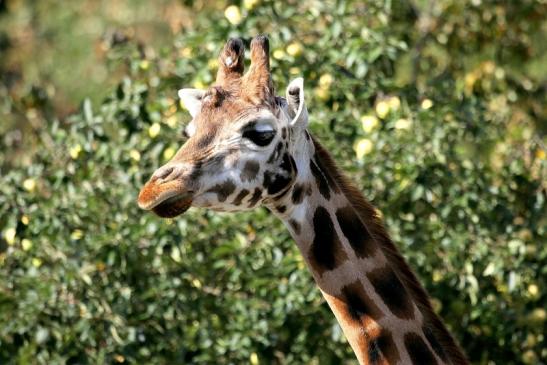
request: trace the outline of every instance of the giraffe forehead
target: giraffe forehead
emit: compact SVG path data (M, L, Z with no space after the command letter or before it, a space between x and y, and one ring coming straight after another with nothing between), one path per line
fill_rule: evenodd
M207 141L211 144L218 142L218 138L227 138L229 139L242 130L242 128L251 123L253 128L261 132L276 131L277 121L272 112L264 108L258 108L253 106L239 105L224 108L204 109L196 118L193 123L196 129L195 138L202 139L207 136Z
M265 103L254 103L241 96L241 92L227 91L217 87L213 87L204 97L204 102L201 108L201 112L198 116L199 121L203 121L211 123L224 124L228 123L231 124L254 117L270 118L274 118L274 111L270 105Z

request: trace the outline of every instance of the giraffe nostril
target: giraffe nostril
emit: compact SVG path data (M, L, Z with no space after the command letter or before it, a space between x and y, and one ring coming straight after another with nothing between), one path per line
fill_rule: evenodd
M164 179L166 178L173 172L174 168L175 167L168 167L158 173L157 178L160 179Z

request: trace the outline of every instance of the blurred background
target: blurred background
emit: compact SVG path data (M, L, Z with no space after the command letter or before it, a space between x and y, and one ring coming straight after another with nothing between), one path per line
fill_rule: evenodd
M291 238L279 222L263 209L243 214L223 214L194 209L174 220L163 220L139 210L135 202L139 189L156 167L169 160L184 141L182 131L189 118L176 99L176 90L183 86L206 88L215 77L218 53L228 37L243 37L247 42L259 32L270 35L274 81L281 92L295 76L305 77L312 132L326 145L343 168L382 213L391 234L430 293L435 307L474 364L546 364L547 354L547 156L547 2L543 0L499 1L489 0L245 1L119 0L0 0L0 363L5 364L352 364L356 362L335 320L313 282Z

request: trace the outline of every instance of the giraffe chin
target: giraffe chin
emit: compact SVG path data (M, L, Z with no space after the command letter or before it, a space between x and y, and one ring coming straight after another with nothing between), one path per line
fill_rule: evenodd
M184 213L191 207L192 199L187 197L173 197L168 199L156 206L151 210L160 217L165 218L173 218Z

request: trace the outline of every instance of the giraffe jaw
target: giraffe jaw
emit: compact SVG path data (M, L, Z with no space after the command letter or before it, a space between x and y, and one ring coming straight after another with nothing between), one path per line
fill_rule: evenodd
M173 218L184 213L191 207L192 199L187 196L182 196L178 195L166 199L155 206L151 209L154 213L163 218Z

